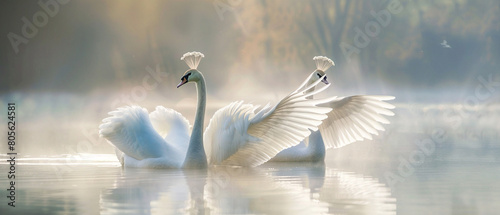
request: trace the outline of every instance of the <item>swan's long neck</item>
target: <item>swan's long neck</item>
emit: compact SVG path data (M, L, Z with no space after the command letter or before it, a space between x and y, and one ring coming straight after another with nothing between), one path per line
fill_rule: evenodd
M185 168L203 168L207 167L207 161L205 151L203 145L203 133L204 119L206 104L206 91L204 78L203 77L197 82L196 82L198 102L197 105L197 109L194 123L189 144L185 160L183 166Z
M308 82L307 86L313 85L312 84L316 81L312 80L312 75L311 75ZM315 87L312 87L312 88L306 91L306 93L309 93L314 91L315 89ZM306 99L313 99L313 98L312 94L311 96L306 97Z
M313 153L312 161L320 161L324 160L325 155L326 151L325 150L325 146L323 141L322 136L319 130L316 131L311 133L309 137L308 138L308 150L309 150L312 155ZM311 76L308 82L307 86L309 86L315 82L316 81L312 80L312 76ZM312 88L306 91L306 93L308 93L314 91L315 87L312 87ZM313 99L313 95L306 97L306 99Z

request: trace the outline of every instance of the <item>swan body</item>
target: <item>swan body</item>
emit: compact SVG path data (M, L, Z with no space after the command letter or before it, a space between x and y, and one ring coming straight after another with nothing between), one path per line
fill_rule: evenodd
M276 156L271 159L270 162L319 162L324 161L325 155L326 154L325 145L322 138L321 132L318 130L313 132L307 137L297 145L279 152Z
M173 110L159 106L155 111L149 114L146 109L137 106L125 107L109 113L111 116L103 120L98 133L116 147L117 156L124 167L153 168L204 168L209 164L215 165L256 166L266 162L281 151L297 144L312 132L317 130L331 108L318 106L331 100L327 99L316 100L308 98L326 89L329 85L316 89L317 84L323 81L322 76L307 86L305 82L295 91L283 99L275 106L266 105L258 111L259 107L251 104L245 104L241 101L232 103L222 108L215 113L210 122L205 133L203 127L206 102L206 94L205 81L202 73L197 70L198 65L204 54L197 52L191 52L185 54L181 59L187 63L190 69L184 73L177 88L189 82L196 83L198 101L195 119L191 135L188 134L189 123L182 115Z
M378 131L384 131L384 127L380 124L387 124L391 123L383 116L392 116L395 114L389 110L394 108L394 106L384 101L393 100L394 96L380 96L357 95L353 96L336 98L322 104L320 106L332 108L331 112L327 113L327 117L319 127L318 131L313 133L296 146L283 150L270 160L270 162L304 162L323 161L325 156L326 150L332 148L339 148L354 142L366 139L372 140L372 135L378 135ZM318 56L313 58L318 68L308 76L305 86L308 86L319 78L325 76L325 71L335 63L326 57ZM311 95L308 99L314 99ZM309 89L314 91L314 88Z

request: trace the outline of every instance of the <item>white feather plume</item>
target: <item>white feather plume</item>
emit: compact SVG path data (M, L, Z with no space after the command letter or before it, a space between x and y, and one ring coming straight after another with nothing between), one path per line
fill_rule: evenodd
M316 56L312 59L314 60L316 64L317 70L320 70L324 72L330 67L335 65L333 61L330 59L326 57L322 56Z
M198 52L186 52L181 58L182 61L183 59L190 68L191 69L197 69L198 66L201 60L204 56L202 53Z

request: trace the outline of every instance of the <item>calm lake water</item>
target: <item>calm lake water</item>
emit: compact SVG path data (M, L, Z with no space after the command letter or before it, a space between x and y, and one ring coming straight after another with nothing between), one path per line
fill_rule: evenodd
M206 170L168 170L122 169L112 155L81 155L72 157L26 158L18 161L16 180L16 207L12 208L7 205L6 190L8 183L6 177L0 177L0 186L2 187L1 214L182 214L392 214L495 214L500 208L500 163L496 161L479 160L461 161L446 161L435 159L418 166L414 165L414 172L398 173L398 167L389 172L380 172L384 168L373 169L366 164L365 167L334 162L325 164L269 164L256 168L243 168L213 167ZM392 182L386 175L404 178L402 181ZM8 166L2 162L1 171L6 172ZM365 174L356 172L351 169L371 173ZM402 163L389 161L398 166Z

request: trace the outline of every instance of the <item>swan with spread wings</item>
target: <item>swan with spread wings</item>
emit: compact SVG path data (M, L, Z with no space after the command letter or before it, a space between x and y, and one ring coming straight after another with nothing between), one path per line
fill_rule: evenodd
M231 103L217 111L212 118L205 132L203 128L206 103L206 88L204 76L197 68L204 55L198 52L188 52L180 59L185 61L190 68L184 74L177 88L187 83L195 83L197 90L197 107L194 125L189 135L189 122L179 113L174 110L160 106L149 115L147 110L138 106L129 106L110 112L110 117L104 119L99 128L100 135L117 148L117 155L123 166L128 167L159 168L205 168L208 164L215 165L257 166L267 161L283 150L299 143L320 125L330 111L330 107L319 107L332 99L305 99L326 89L330 85L314 88L323 80L322 76L305 87L305 83L274 106L266 105L258 111L259 107L239 101Z

